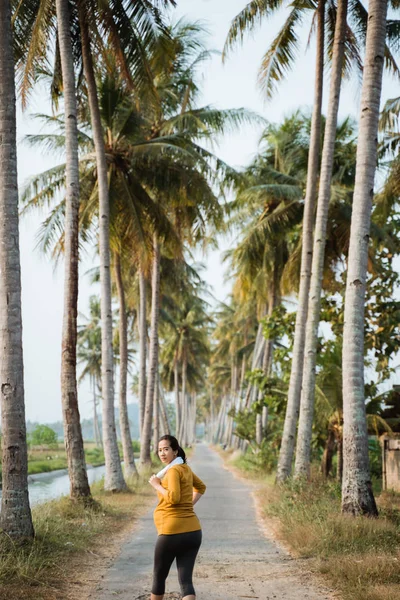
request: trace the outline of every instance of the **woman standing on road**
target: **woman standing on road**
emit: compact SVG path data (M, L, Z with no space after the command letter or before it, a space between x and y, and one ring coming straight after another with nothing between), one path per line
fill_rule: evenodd
M176 438L167 434L159 439L158 454L165 467L156 475L152 475L149 482L157 492L159 502L154 513L154 520L158 535L155 551L153 580L151 600L162 600L165 592L165 584L171 565L176 557L178 574L183 600L195 600L195 592L192 581L192 576L196 557L200 548L202 536L200 523L193 509L194 504L199 500L206 490L204 483L194 474L186 463L186 457Z

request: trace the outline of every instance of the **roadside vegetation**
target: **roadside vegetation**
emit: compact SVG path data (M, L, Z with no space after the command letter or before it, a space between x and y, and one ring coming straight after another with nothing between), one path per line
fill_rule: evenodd
M326 480L319 472L318 465L313 465L310 481L290 480L283 485L275 485L275 473L265 476L265 472L255 460L231 451L223 453L225 459L244 476L257 483L257 494L264 517L269 520L278 539L297 557L308 559L305 565L308 570L323 577L325 584L335 590L343 600L397 600L400 596L400 495L393 492L384 492L377 495L379 519L362 516L353 519L341 513L341 485L334 478Z
M85 565L92 564L91 568L96 567L96 560L103 545L110 554L110 539L117 540L119 534L129 530L137 517L154 501L154 495L148 484L148 474L144 472L138 481L131 480L127 491L117 494L112 494L104 491L104 482L91 484L93 502L87 506L81 501L74 501L66 497L33 508L32 513L35 530L35 538L31 541L16 543L6 536L0 536L0 600L21 600L27 598L38 600L54 600L60 598L73 598L73 578L79 571L81 579L85 581Z

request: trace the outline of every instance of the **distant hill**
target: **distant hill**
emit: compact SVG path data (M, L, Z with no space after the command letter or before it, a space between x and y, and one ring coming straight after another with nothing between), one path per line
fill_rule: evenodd
M128 414L132 439L139 439L139 408L137 403L128 404ZM94 435L93 418L89 419L85 419L81 420L82 431L83 437L85 441L90 441L94 440ZM45 423L56 432L60 440L63 440L64 434L62 421L58 421L53 423ZM115 415L118 439L120 438L119 417L119 409L115 409ZM37 422L27 421L27 433L30 433L39 423ZM101 415L99 415L99 422L101 427Z

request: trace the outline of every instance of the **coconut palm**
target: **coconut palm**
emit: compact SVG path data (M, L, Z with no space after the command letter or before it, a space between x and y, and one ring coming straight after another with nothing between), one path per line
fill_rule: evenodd
M11 25L11 9L10 2L6 1L0 4L0 71L1 75L0 100L2 108L0 116L0 262L1 281L0 304L1 372L2 476L1 524L2 532L14 539L32 538L34 533L28 495L26 430L25 419L22 337L20 255L19 250L17 161L16 142L16 124L13 40Z
M121 2L114 3L112 9L107 3L100 6L95 3L80 0L69 5L73 9L70 21L76 60L82 62L91 113L99 182L100 220L100 266L102 294L102 320L103 324L102 353L104 411L103 423L106 461L105 489L116 490L125 488L119 461L115 430L113 402L114 388L113 376L111 295L108 198L107 173L103 136L92 56L90 33L95 32L95 39L100 39L98 28L103 26L103 31L107 32L114 47L119 69L132 88L134 74L139 82L143 64L143 54L141 48L142 41L151 43L156 35L154 25L160 29L162 25L158 11L148 2L137 1L133 8ZM46 65L47 56L56 32L55 10L52 4L38 0L33 3L19 2L15 16L17 66L20 74L22 96L25 101L39 69ZM61 46L60 41L61 29L56 41L56 59L51 91L56 92L62 85L61 71L64 76L65 69L60 69L60 54L64 67L67 61L65 35ZM76 246L74 251L77 256Z
M229 253L232 257L237 279L234 290L242 296L249 290L254 290L257 295L260 318L271 314L279 302L282 277L290 256L290 244L288 236L300 222L302 213L301 200L304 186L303 182L307 163L307 151L305 147L304 120L299 114L295 114L278 127L269 125L261 137L261 153L245 173L244 181L240 185L236 200L232 205L232 209L238 211L234 216L233 223L240 223L242 230L239 244L235 250ZM252 368L262 368L266 374L270 371L273 344L271 340L266 341L262 335L262 325L260 321L255 348ZM245 405L250 406L252 386L249 386Z
M97 407L98 402L97 393L101 391L101 320L99 299L95 296L90 297L90 317L88 318L82 315L82 319L87 322L80 324L78 331L77 362L83 367L79 377L79 383L83 381L86 377L89 377L93 395L93 424L96 443L102 445L102 438L98 420Z
M387 5L387 0L371 0L369 4L370 21L368 25L361 105L357 157L356 182L355 184L346 291L343 346L343 386L344 408L343 452L344 462L342 496L342 511L354 515L363 514L377 514L370 478L368 456L368 444L364 398L363 340L364 334L364 306L371 210L376 165L377 147L377 137L385 45Z
M347 0L338 0L338 7L335 31L327 121L325 128L321 167L320 181L315 229L311 277L307 316L307 326L304 350L303 380L297 443L296 452L295 473L296 477L307 476L309 472L311 447L311 433L314 411L316 354L324 260L329 203L331 191L331 183L341 83L345 56L345 45L347 22Z
M164 296L161 314L162 318L162 333L161 362L163 366L162 377L168 388L175 388L176 399L177 429L176 433L185 445L193 442L193 429L190 425L193 421L193 409L194 403L190 404L189 394L196 391L205 384L205 371L209 358L209 346L208 339L211 320L207 312L207 304L201 297L202 290L200 286L193 287L185 278L185 272L179 264L176 274L180 272L182 277L178 291L170 288L169 294Z
M181 239L194 243L200 240L206 222L222 223L222 213L217 199L209 184L213 181L217 183L220 173L234 178L234 172L197 143L201 140L210 140L211 136L220 134L239 125L257 118L243 110L220 111L209 107L198 107L197 100L199 93L197 82L197 69L210 55L203 41L204 29L198 24L189 24L181 21L170 30L173 52L169 57L159 51L149 56L149 62L153 75L154 83L148 96L144 95L147 116L153 121L151 138L169 137L181 141L188 158L192 161L187 172L187 177L182 179L181 191L172 193L171 187L158 195L159 200L164 199L164 205L169 205L168 211ZM158 310L152 301L152 325L150 329L149 352L149 363L140 463L145 464L150 461L150 436L157 365ZM156 272L159 268L158 253L154 254L152 293L154 297L158 296L158 291L154 287L159 281ZM159 241L155 236L153 247L157 248Z
M127 387L128 365L128 324L125 291L121 263L121 256L119 252L114 252L113 256L115 279L119 304L119 411L121 438L122 442L124 466L124 473L127 478L137 477L138 474L134 459L134 455L129 423L129 419L127 405Z
M317 45L315 87L312 128L308 161L308 175L305 200L301 273L292 366L288 400L283 436L277 474L277 480L282 481L290 474L293 454L302 383L304 350L311 273L312 245L318 170L318 159L320 139L324 56L324 38L326 42L327 55L332 59L335 55L334 28L338 21L335 3L323 0L316 2L294 1L287 4L290 12L282 27L263 58L259 74L259 83L268 98L272 97L278 84L293 66L299 43L296 30L302 23L307 14L314 16L310 34L316 31ZM244 33L255 29L264 18L268 18L286 4L281 0L250 1L233 21L225 45L224 56L238 40L243 41ZM352 28L347 25L342 44L345 50L344 59L345 74L350 74L353 65L360 72L362 64L359 53L359 43L364 43L368 18L368 14L360 0L350 3L350 16ZM385 58L387 67L398 76L399 70L388 46L385 46ZM396 41L397 22L393 22L388 29L388 42L395 46Z
M64 436L70 482L70 494L72 498L81 497L85 498L90 497L90 491L87 474L77 395L76 362L78 285L79 243L79 172L77 110L75 90L75 76L73 51L70 30L70 19L69 4L67 0L57 0L56 6L58 29L58 38L63 85L65 116L66 166L65 229L65 275L64 279L65 283L61 363L61 394L63 413Z

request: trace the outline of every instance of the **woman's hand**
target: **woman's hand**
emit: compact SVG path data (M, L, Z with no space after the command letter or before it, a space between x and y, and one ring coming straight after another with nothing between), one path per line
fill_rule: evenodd
M161 485L161 481L157 476L153 474L150 478L149 480L150 486L151 484L154 489L159 489L160 485Z

